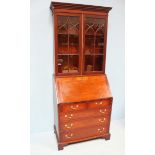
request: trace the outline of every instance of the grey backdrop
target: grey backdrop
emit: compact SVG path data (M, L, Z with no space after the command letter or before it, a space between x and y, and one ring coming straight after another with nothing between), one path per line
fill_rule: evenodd
M50 131L53 127L53 114L52 85L53 63L53 27L52 16L49 8L51 0L31 0L31 33L31 59L30 88L30 100L31 125L31 133L38 132L46 131ZM98 1L90 0L64 0L61 2L67 2L84 4L109 6L113 8L109 14L108 36L107 45L107 52L106 73L108 76L112 93L114 98L112 116L112 120L116 119L120 119L124 118L124 69L125 65L124 63L125 55L124 57L125 49L125 41L124 34L125 36L124 23L124 0L96 0Z

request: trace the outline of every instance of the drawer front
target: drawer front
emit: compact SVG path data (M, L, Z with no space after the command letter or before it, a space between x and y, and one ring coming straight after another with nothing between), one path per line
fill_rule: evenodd
M104 136L104 135L109 133L108 128L109 127L98 126L97 128L96 126L94 127L88 128L77 130L70 131L65 133L61 133L60 136L60 140L63 142L68 142L79 141L85 138L98 137Z
M92 109L88 110L90 109L78 111L73 112L75 111L67 112L65 112L59 113L60 122L62 123L63 122L70 122L74 120L77 120L85 118L96 117L104 116L112 114L111 113L111 107L109 106L105 106L107 107L103 107L96 109Z
M88 103L88 107L89 109L94 108L100 108L111 107L112 103L112 100L109 99L105 100L95 101Z
M73 121L70 122L60 123L60 132L71 131L75 129L82 128L87 128L93 126L102 126L106 127L107 126L108 128L110 120L110 115L104 115L106 116L102 116L94 118L92 117L91 119L91 117L86 119Z
M57 105L59 106L59 111L60 113L65 112L72 112L70 111L75 112L81 110L87 109L87 104L85 103L70 103L66 104L61 104Z
M59 111L60 113L67 112L75 112L80 110L84 110L98 108L104 108L108 107L111 108L112 102L112 100L110 99L106 99L108 100L93 101L86 102L80 103L75 103L61 104L57 105L59 106Z

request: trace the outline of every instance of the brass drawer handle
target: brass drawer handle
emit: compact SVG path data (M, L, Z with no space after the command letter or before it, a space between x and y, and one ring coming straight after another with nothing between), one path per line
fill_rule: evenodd
M73 123L72 123L69 125L65 124L66 129L67 128L71 128L73 125Z
M104 114L104 112L101 108L99 111L99 112Z
M94 103L97 104L102 105L104 103L101 101L99 102Z
M71 109L75 110L80 106L78 105L74 105L76 106L71 105Z
M106 129L104 128L100 128L102 129L98 129L98 130L100 133L104 131Z
M66 133L65 137L68 138L72 138L73 137L73 133L69 134L71 135L67 135Z
M65 118L67 118L71 119L73 116L73 114L67 115L66 113Z
M98 119L100 123L101 122L105 122L106 118L102 118L104 119Z
M107 109L101 110L103 109L98 110L102 113L104 113L108 110Z

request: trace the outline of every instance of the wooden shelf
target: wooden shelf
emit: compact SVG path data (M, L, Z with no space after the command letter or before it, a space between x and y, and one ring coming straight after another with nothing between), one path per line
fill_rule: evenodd
M73 54L75 53L67 54L69 53L65 54L58 53L58 55L80 55L78 54Z
M77 33L58 33L58 35L74 35L79 36L79 34Z
M97 34L98 35L94 34L85 34L85 36L93 36L100 37L104 37L104 34L99 34L101 35Z
M98 55L105 55L103 54L98 53L95 53L91 54L84 54L88 56L91 55L89 56Z

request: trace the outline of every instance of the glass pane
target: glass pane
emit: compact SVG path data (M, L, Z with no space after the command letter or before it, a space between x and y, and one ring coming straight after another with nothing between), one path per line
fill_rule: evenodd
M90 54L94 53L94 36L92 35L86 35L85 38L85 54L89 55Z
M104 45L103 47L104 43L104 39L103 36L96 36L95 45L95 53L99 54L103 54L103 49Z
M95 33L94 25L95 23L94 19L96 19L91 17L86 17L85 20L85 34L90 35L94 35Z
M69 58L69 73L77 73L78 72L79 64L79 56L77 55L70 55Z
M73 54L77 54L79 51L79 36L77 35L72 34L74 35L69 35L69 53Z
M68 53L68 35L60 34L58 34L58 53L62 54L61 53L63 54Z
M104 18L94 18L95 26L94 24L95 29L94 27L96 35L100 36L104 36L104 22L105 24Z
M90 54L94 53L94 45L95 41L94 43L95 39L95 31L93 25L94 27L94 19L90 17L86 17L85 20L85 27L84 25L85 29L85 51L84 49L85 54L89 55Z
M80 20L79 16L58 16L58 28L57 26L58 32L58 73L78 73L79 71L79 56L80 52L79 48L79 36Z
M104 19L102 18L97 18L99 19L95 19L95 28L96 26L95 33L96 37L95 42L95 53L99 54L103 54L103 50L104 40Z
M85 55L85 71L89 72L92 71L93 71L93 56L91 55Z
M74 16L70 16L69 19L68 25L69 33L68 31L69 35L69 53L73 54L77 54L79 51L79 17Z
M58 16L58 52L59 54L63 54L68 53L68 16Z
M104 18L90 17L86 17L84 23L84 29L85 35L84 33L85 39L84 47L85 61L85 71L89 72L90 71L102 71L103 69L103 63L104 45L104 26L105 22Z
M58 73L68 73L69 71L68 60L68 56L66 55L59 55L58 58Z
M61 54L78 54L79 52L79 17L77 16L58 16L58 53Z
M59 35L60 33L64 34L68 34L68 16L58 16L58 31Z
M79 33L79 17L75 16L71 16L69 17L68 18L68 28L69 34L74 34L78 35Z
M103 65L103 55L97 55L96 54L95 59L94 71L102 71Z

